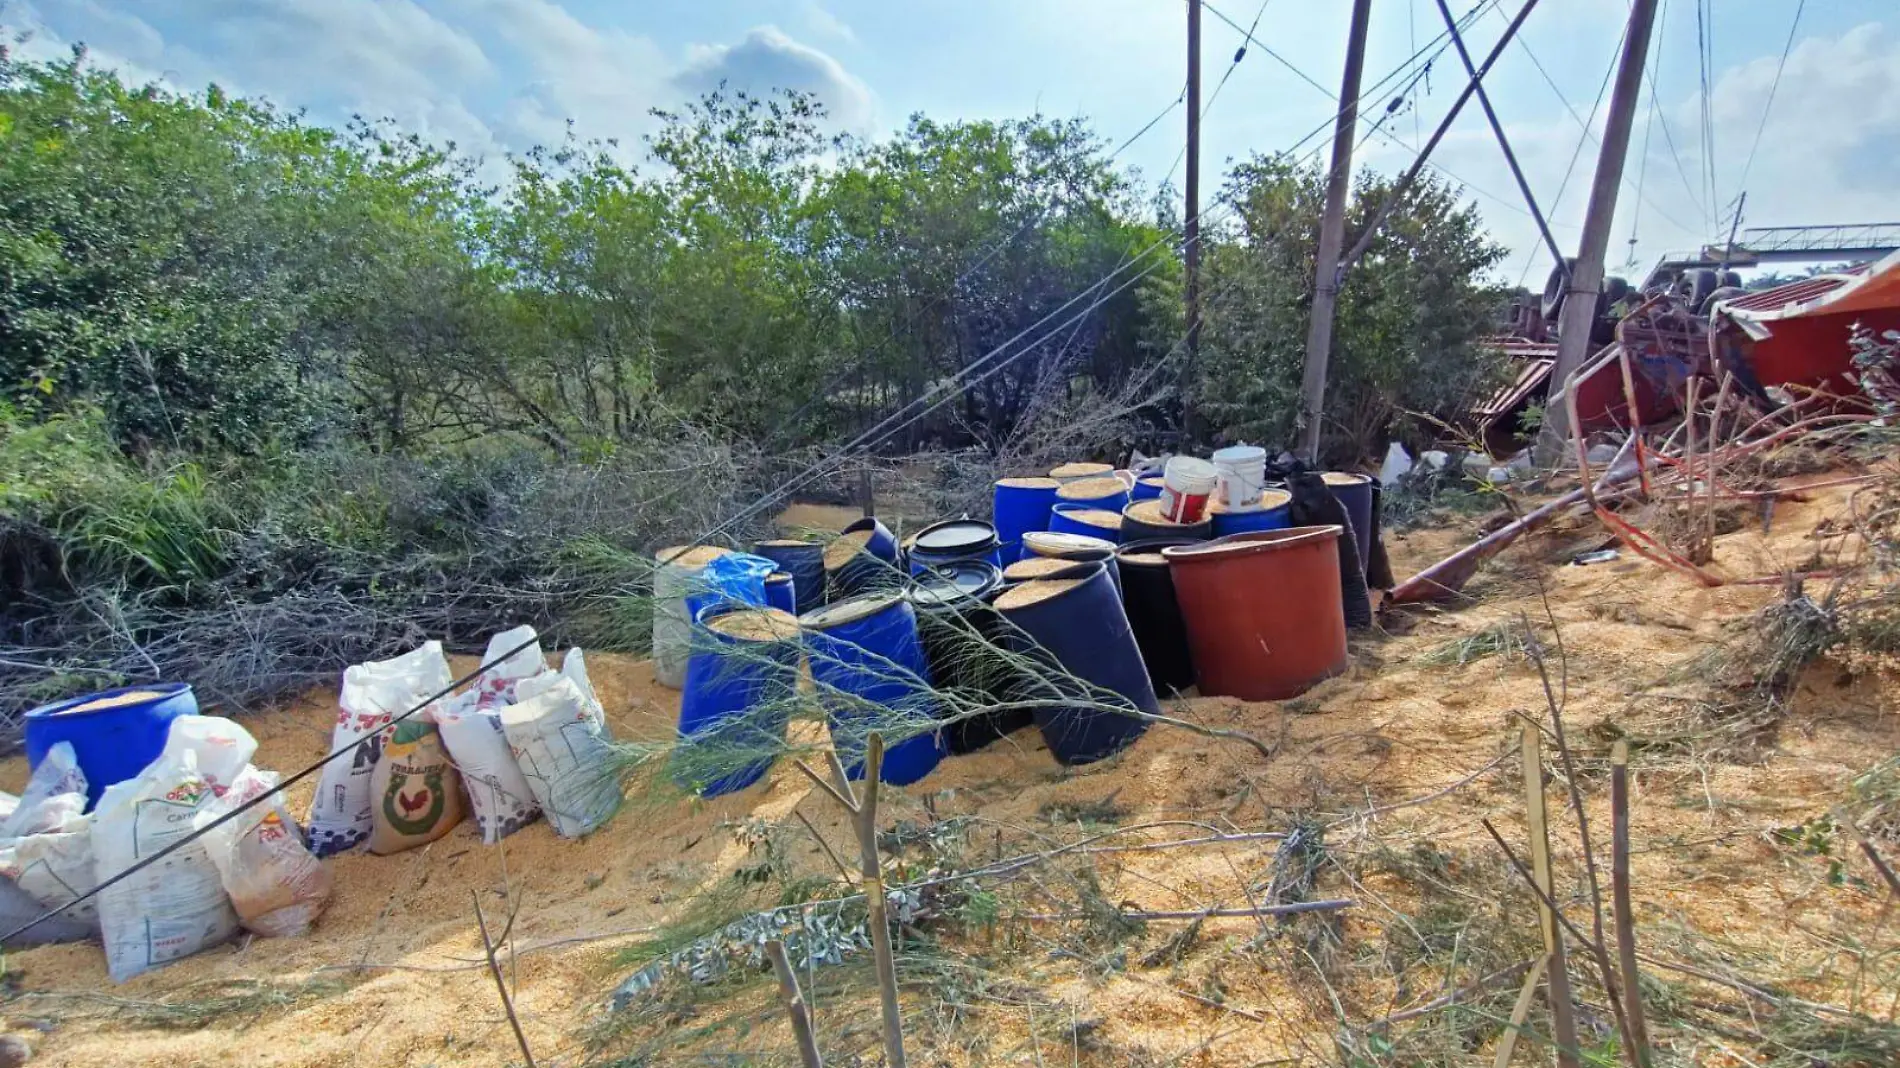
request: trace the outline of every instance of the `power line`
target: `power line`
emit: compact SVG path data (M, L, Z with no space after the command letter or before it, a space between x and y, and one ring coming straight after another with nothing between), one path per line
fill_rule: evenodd
M971 278L1032 229L1044 221L1056 205L1052 202L1029 216L1022 225L989 248L978 260L958 274L944 290L930 300L880 342L830 378L801 406L775 423L765 436L768 447L781 441L784 432L819 404L831 399L836 389L854 375L863 373L874 358L885 355L900 336L912 334L919 323ZM1184 102L1186 91L1185 83L1176 98L1105 157L1104 163L1112 162L1144 136Z
M1591 128L1596 108L1592 110L1591 119L1587 120L1581 115L1552 76L1530 44L1522 35L1513 41L1529 60L1550 89L1579 127L1589 144L1601 144ZM1640 182L1637 194L1638 200L1679 228L1692 233L1695 228L1682 225L1642 192ZM1662 0L1666 15L1667 0Z
M1700 102L1701 146L1709 203L1712 211L1720 202L1717 186L1712 101L1711 68L1713 64L1712 0L1697 0L1696 8L1697 20L1698 73L1701 97Z
M1748 178L1762 139L1782 76L1796 38L1807 0L1798 1L1783 51L1780 56L1752 145L1741 173L1740 188L1746 190Z
M1660 127L1677 172L1692 203L1703 215L1705 228L1713 230L1715 226L1712 209L1688 177L1686 168L1672 134L1667 115L1660 105L1658 86L1661 80L1663 49L1659 48L1656 57L1656 71L1649 84L1652 114ZM1659 37L1666 31L1666 20L1668 12L1668 0L1663 0L1659 18ZM1680 228L1693 232L1693 228L1681 227L1681 223L1675 223Z
M1555 215L1569 186L1584 147L1594 139L1589 128L1600 108L1617 66L1623 43L1629 33L1626 25L1617 47L1612 50L1611 58L1587 121L1581 121L1582 131L1556 195L1551 202L1550 213ZM1523 287L1535 262L1536 250L1533 248L1520 275L1518 287Z
M1241 63L1254 39L1253 35L1270 0L1263 0L1250 25L1243 33L1244 41L1236 51L1228 68L1225 70L1203 109L1203 117L1211 107L1235 70ZM1232 25L1231 20L1203 2L1202 7Z

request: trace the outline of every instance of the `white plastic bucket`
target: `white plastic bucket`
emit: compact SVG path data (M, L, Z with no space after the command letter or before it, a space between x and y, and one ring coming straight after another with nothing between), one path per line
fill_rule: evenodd
M1174 456L1167 461L1164 471L1163 489L1160 497L1162 514L1170 522L1188 524L1199 522L1204 516L1209 499L1217 487L1217 469L1207 461L1187 456Z
M1218 450L1211 457L1217 476L1216 495L1224 509L1231 513L1243 513L1261 509L1261 496L1265 488L1266 451L1262 447L1241 445Z

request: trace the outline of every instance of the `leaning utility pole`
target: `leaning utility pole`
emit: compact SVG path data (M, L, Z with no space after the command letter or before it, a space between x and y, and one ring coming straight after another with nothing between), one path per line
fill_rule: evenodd
M1299 453L1309 461L1317 461L1329 354L1339 282L1337 267L1344 236L1346 199L1349 191L1359 95L1371 0L1354 0L1325 202L1318 243L1315 280L1302 386L1302 438Z
M1200 166L1201 82L1201 0L1187 0L1187 80L1185 92L1187 112L1184 238L1186 335L1186 356L1181 378L1183 452L1188 449L1196 434L1192 395L1195 385L1193 377L1199 362L1201 323L1200 284Z
M1604 260L1645 68L1658 2L1654 0L1633 0L1623 49L1616 76L1576 264L1572 270L1559 315L1557 355L1550 379L1551 402L1547 404L1536 452L1540 465L1554 466L1571 435L1567 407L1556 398L1590 354L1590 336L1604 272Z

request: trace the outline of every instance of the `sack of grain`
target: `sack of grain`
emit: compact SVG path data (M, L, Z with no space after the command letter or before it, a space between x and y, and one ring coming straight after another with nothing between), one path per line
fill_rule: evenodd
M96 884L91 838L91 818L83 813L85 794L79 793L57 795L43 802L39 810L48 817L57 812L61 818L37 833L0 841L0 886L13 893L0 890L0 921L8 930L45 912L86 896ZM99 927L97 901L89 899L21 934L15 946L82 940L97 934Z
M306 933L328 904L333 887L331 871L305 847L301 832L279 793L221 824L211 826L217 819L274 790L280 780L278 774L247 766L224 796L202 809L193 823L206 831L201 840L244 927L266 937L292 937Z
M181 716L172 722L165 750L139 777L107 787L93 815L94 876L102 885L192 834L198 815L236 781L256 750L255 739L237 723L217 717ZM240 923L201 838L190 842L156 863L101 890L97 900L109 973L116 983L226 941L238 932Z
M373 802L371 778L382 754L386 729L394 717L406 713L423 699L448 687L453 678L439 642L431 641L411 652L389 660L350 666L344 673L331 749L354 746L351 755L336 759L324 767L311 808L308 832L310 850L320 858L351 849L367 841L373 828Z
M605 823L618 809L621 800L612 745L596 703L571 676L564 675L528 688L533 693L501 711L501 722L521 771L546 817L560 836L581 837Z
M541 810L519 768L502 726L499 708L484 708L475 692L454 697L440 704L434 713L443 744L461 774L483 843L492 845L539 817Z
M417 718L396 725L389 731L371 781L371 793L375 803L368 849L371 854L386 855L421 846L446 835L464 817L461 778L442 743L437 725Z
M16 838L57 829L66 821L72 797L77 796L80 811L84 810L89 782L78 764L74 747L70 742L59 742L48 748L45 756L31 774L25 789L12 810L0 824L0 838ZM59 804L49 807L48 802L60 798Z

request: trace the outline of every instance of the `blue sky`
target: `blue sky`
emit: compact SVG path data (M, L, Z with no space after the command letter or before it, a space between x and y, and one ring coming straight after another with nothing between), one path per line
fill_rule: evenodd
M1175 100L1185 75L1183 0L137 0L0 0L0 25L33 34L26 51L42 55L84 40L100 62L187 89L213 82L336 122L355 112L383 116L493 158L562 136L570 119L579 135L639 142L652 107L673 105L722 78L751 89L785 85L818 92L844 130L880 137L920 110L938 119L1082 115L1118 144ZM1891 0L1807 0L1779 83L1775 75L1800 0L1669 0L1649 71L1656 106L1645 97L1611 250L1611 264L1639 260L1710 238L1747 179L1747 225L1871 221L1900 218L1900 12ZM1581 136L1618 45L1627 0L1544 0L1486 82L1541 201L1552 214L1560 243L1574 245L1596 147ZM1234 67L1205 120L1205 164L1217 176L1229 160L1288 147L1333 114L1349 0L1213 0L1213 9L1244 25L1261 13L1257 37L1301 74L1256 47L1232 66L1240 35L1212 12L1206 16L1204 60L1208 90ZM1549 265L1475 102L1433 158L1469 187L1493 232L1515 252L1504 274L1540 279ZM1445 53L1415 96L1358 158L1363 165L1398 170L1463 86L1455 54ZM1383 76L1442 28L1435 0L1374 0L1367 81ZM1181 150L1184 116L1178 107L1122 157L1154 183L1172 170ZM1708 11L1713 157L1705 157L1697 8ZM1518 0L1505 0L1474 25L1470 46L1480 58L1496 40ZM1747 163L1772 85L1774 97L1760 151ZM1703 160L1715 158L1712 197ZM1460 14L1475 0L1451 0Z

